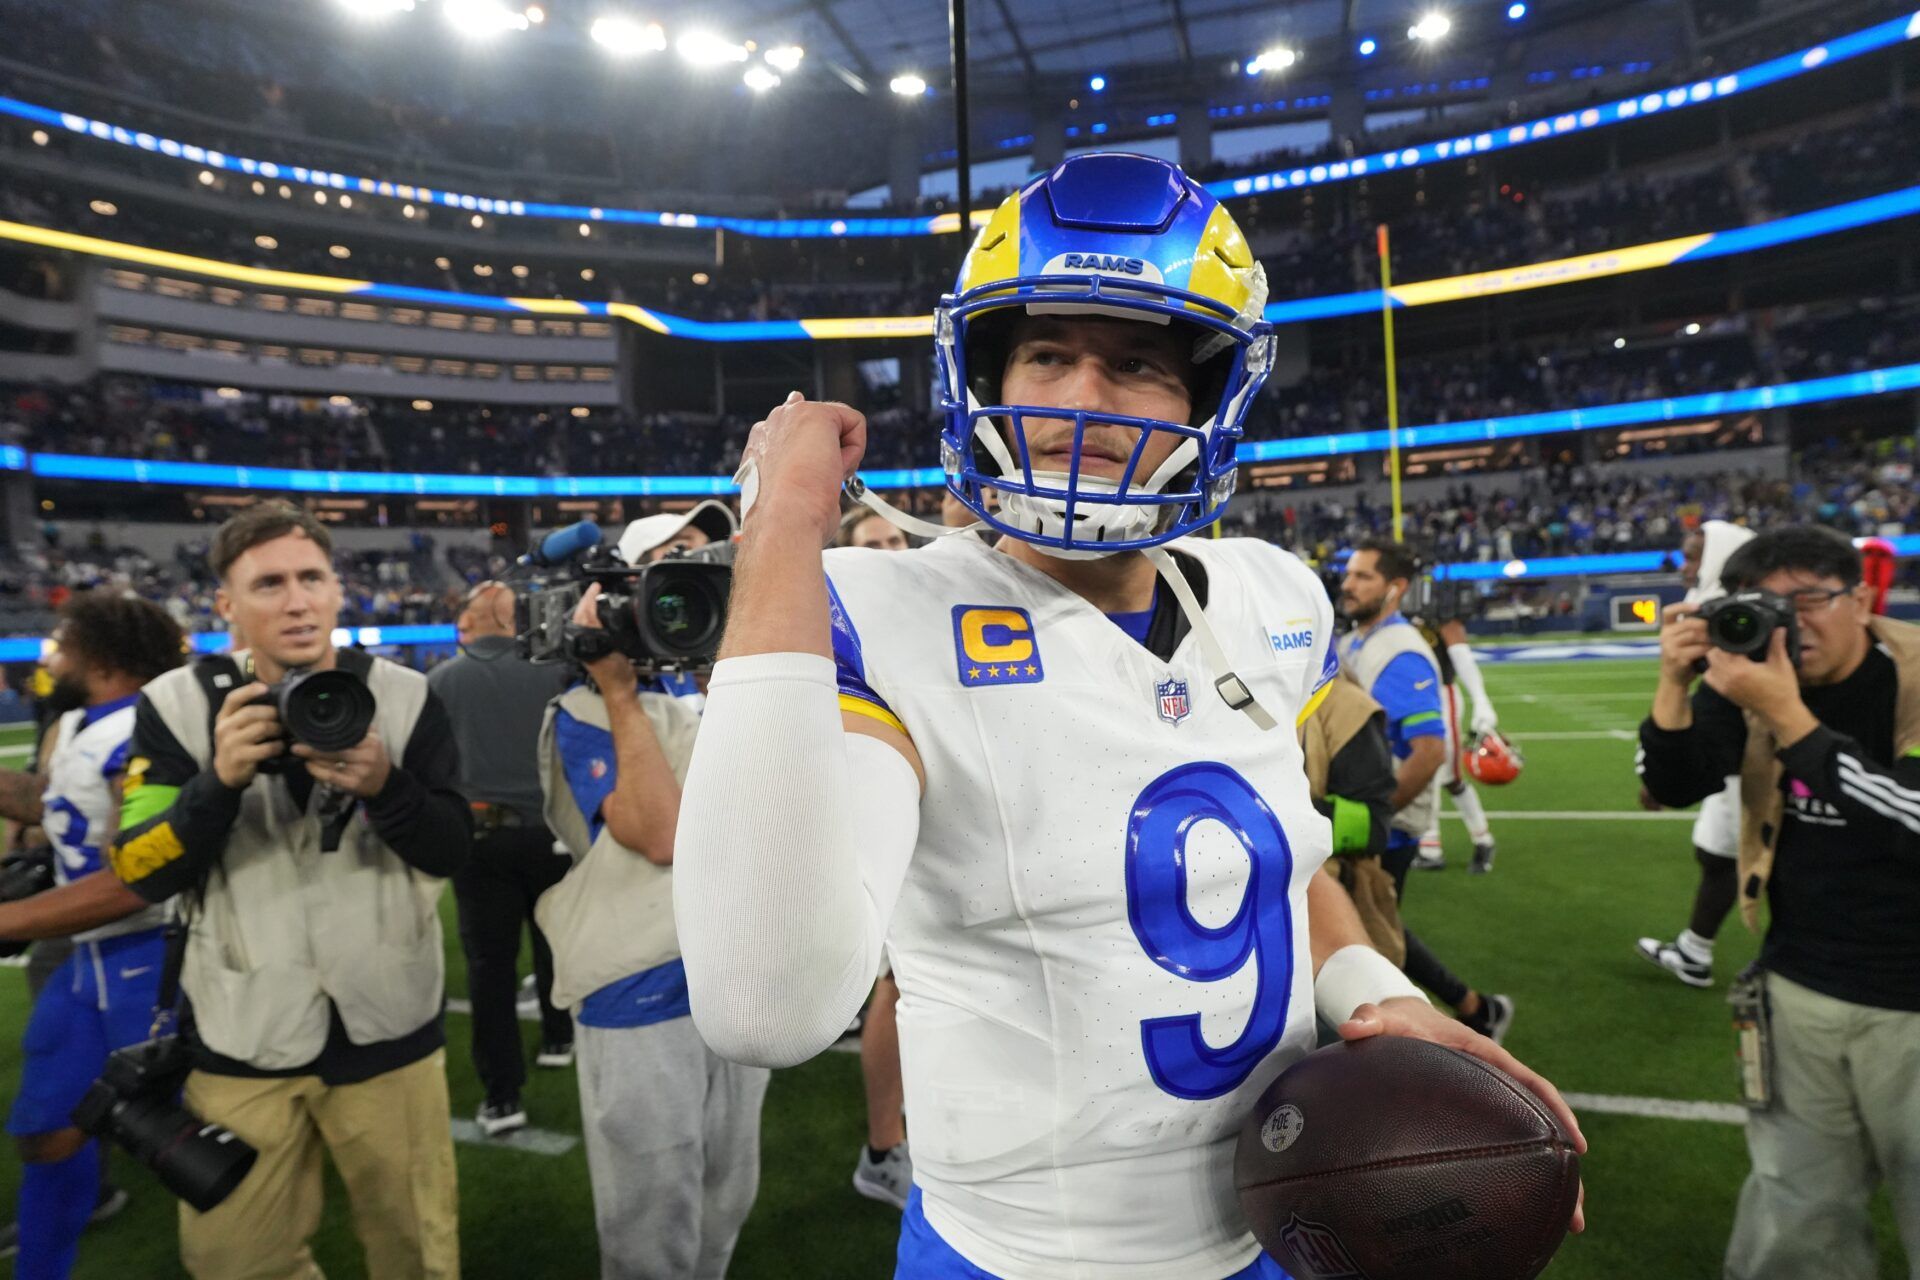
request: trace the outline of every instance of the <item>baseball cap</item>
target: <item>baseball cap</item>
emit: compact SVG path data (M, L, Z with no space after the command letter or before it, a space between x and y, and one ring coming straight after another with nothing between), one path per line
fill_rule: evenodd
M662 513L631 521L621 535L616 546L617 557L631 565L639 563L647 553L677 536L690 524L700 529L714 543L729 541L738 530L737 520L731 508L718 499L707 499L684 513Z

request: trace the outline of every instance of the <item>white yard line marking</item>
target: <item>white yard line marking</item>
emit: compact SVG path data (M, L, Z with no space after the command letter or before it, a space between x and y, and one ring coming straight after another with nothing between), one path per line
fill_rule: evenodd
M530 1127L526 1127L493 1137L488 1137L474 1120L456 1116L451 1122L452 1136L456 1142L479 1147L503 1148L546 1156L564 1156L579 1144L579 1136Z
M1513 741L1563 741L1606 740L1633 741L1637 739L1637 734L1624 728L1590 731L1511 732L1503 736Z
M1693 821L1698 815L1691 811L1606 811L1518 810L1488 812L1485 816L1489 821L1538 820L1571 821ZM1441 815L1450 820L1464 820L1458 813L1448 812Z
M1727 1103L1565 1092L1563 1096L1576 1113L1581 1111L1687 1121L1702 1121L1732 1125L1744 1125L1748 1110L1739 1105Z
M471 1001L465 998L449 997L445 1003L446 1012L471 1016ZM529 1006L517 1006L519 1021L537 1023L541 1021L540 1011L537 1005Z
M31 756L35 750L30 743L26 745L8 746L0 747L0 759L11 759Z

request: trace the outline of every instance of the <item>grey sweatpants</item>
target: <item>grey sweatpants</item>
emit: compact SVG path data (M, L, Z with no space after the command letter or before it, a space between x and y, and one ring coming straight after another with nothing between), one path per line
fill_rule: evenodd
M1840 1001L1770 973L1766 979L1772 1026L1775 1103L1770 1110L1751 1114L1745 1127L1753 1167L1741 1193L1725 1269L1726 1280L1872 1280L1880 1274L1868 1206L1877 1184L1884 1179L1914 1280L1920 1280L1920 1013L1881 1009Z
M757 1191L761 1108L770 1072L721 1060L700 1039L690 1016L639 1028L609 1029L577 1024L575 1041L582 1112L604 1280L719 1280L723 1276Z

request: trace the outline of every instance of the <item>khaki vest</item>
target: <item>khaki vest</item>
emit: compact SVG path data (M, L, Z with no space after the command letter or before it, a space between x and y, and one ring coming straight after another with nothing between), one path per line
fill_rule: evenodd
M1776 755L1777 744L1761 716L1746 711L1747 739L1741 770L1742 829L1739 856L1741 917L1750 929L1758 930L1760 904L1771 872L1784 813L1783 768ZM1866 625L1874 640L1887 649L1895 665L1897 685L1894 754L1896 760L1920 749L1920 625L1875 615Z
M1381 711L1379 704L1352 682L1336 679L1327 686L1326 695L1310 717L1299 725L1297 731L1305 756L1305 765L1312 797L1317 801L1327 797L1327 777L1332 759ZM1374 947L1398 967L1405 967L1405 937L1392 878L1381 866L1378 857L1342 856L1329 860L1323 868L1348 890Z
M1416 627L1406 622L1379 625L1351 655L1342 647L1342 669L1344 676L1369 694L1383 671L1398 656L1408 652L1419 654L1433 666L1436 683L1440 678L1440 663ZM1394 815L1391 824L1394 830L1419 838L1424 836L1437 811L1440 770L1435 772L1434 778L1421 794Z
M436 907L445 882L412 868L378 837L360 804L333 852L322 852L320 824L311 812L321 795L316 786L303 814L278 776L261 774L248 786L222 856L210 872L187 947L182 977L202 1040L215 1052L267 1071L301 1067L318 1057L326 1044L331 1000L354 1044L378 1043L414 1032L439 1014L444 982L442 934ZM205 769L212 768L211 712L207 696L191 666L160 675L142 690L184 749ZM374 727L397 769L429 692L424 675L376 657L364 676L378 703Z
M562 709L582 723L606 730L610 726L603 698L588 688L576 687L550 702L538 745L547 824L576 862L566 876L540 896L534 914L552 949L554 975L551 998L555 1006L570 1009L605 985L672 961L680 955L673 915L671 870L618 843L604 822L595 838L589 818L576 804L555 739L556 713ZM681 699L657 693L640 693L639 699L677 782L684 782L699 724L698 714Z

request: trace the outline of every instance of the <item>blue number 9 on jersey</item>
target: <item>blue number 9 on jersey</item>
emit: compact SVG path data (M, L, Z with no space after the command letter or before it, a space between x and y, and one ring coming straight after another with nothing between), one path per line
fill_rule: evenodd
M1134 802L1127 833L1126 880L1130 925L1145 951L1161 968L1194 982L1209 983L1232 977L1250 960L1256 965L1256 988L1244 1030L1232 1043L1216 1048L1205 1041L1198 1013L1150 1019L1141 1024L1144 1055L1154 1082L1168 1093L1195 1101L1222 1096L1240 1085L1279 1042L1286 1026L1291 996L1293 941L1289 894L1294 862L1290 845L1276 815L1249 782L1226 764L1202 762L1175 767L1149 784ZM1251 862L1245 895L1233 918L1216 929L1194 918L1187 900L1187 840L1197 822L1218 821L1237 838Z

